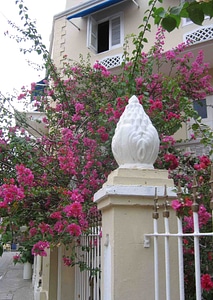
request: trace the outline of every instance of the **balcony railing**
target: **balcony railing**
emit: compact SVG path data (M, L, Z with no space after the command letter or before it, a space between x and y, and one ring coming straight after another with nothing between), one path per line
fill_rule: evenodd
M200 143L200 139L195 139L197 140L186 142L178 143L176 144L176 148L182 150L184 152L193 152L196 156L209 155L211 148L210 146L206 147L202 144Z
M106 57L99 61L99 63L105 67L107 69L109 69L121 66L122 62L122 54L119 54L115 55Z
M189 44L194 44L206 41L213 39L213 25L211 25L207 26L201 27L193 31L189 32L184 35L184 42L191 43Z

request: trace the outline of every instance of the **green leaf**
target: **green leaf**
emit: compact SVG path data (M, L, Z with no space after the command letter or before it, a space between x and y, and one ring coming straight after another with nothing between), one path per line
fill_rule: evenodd
M192 129L195 130L199 129L199 125L197 123L193 123L195 124L192 124Z
M208 16L213 17L213 1L206 3L202 3L202 5L203 13Z
M159 25L161 21L162 18L158 16L154 16L154 23L157 25Z
M162 27L168 31L169 32L173 31L177 26L177 22L175 18L171 16L168 16L164 18L163 19L161 23Z
M164 18L166 16L166 12L163 7L159 7L161 8L156 9L154 13L154 15L159 16L162 18Z
M193 3L189 5L187 9L188 15L188 16L192 22L198 25L202 25L202 24L204 20L204 14L202 8L202 6L198 4L200 3L194 3L193 1Z
M184 5L178 5L180 6L173 7L170 9L170 13L173 15L178 15L179 16L182 10L183 6Z

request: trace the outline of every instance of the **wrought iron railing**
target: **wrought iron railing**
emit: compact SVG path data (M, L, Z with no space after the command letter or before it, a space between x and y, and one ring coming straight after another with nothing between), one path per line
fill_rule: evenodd
M213 232L200 232L199 223L199 217L198 213L199 209L199 205L197 201L197 187L196 182L194 182L193 191L193 202L192 206L193 218L193 227L194 229L192 233L185 233L183 229L183 220L181 214L177 218L177 233L170 233L169 220L170 214L168 208L168 204L166 198L166 191L165 194L165 201L163 214L164 222L164 231L163 233L159 231L159 213L158 198L155 194L154 204L153 221L153 233L144 235L144 248L151 248L150 239L153 238L154 252L154 276L155 280L154 284L155 288L155 300L159 300L161 292L159 286L159 239L164 238L165 261L165 271L166 293L166 300L171 300L170 272L171 267L170 246L170 238L177 238L178 242L178 262L179 270L177 270L179 273L179 298L176 297L176 299L183 300L187 299L185 294L184 281L184 239L189 238L193 240L195 282L196 289L195 292L196 297L192 299L200 300L203 299L202 296L201 280L200 253L200 239L202 238L213 237ZM213 211L213 172L210 180L211 188L210 207ZM181 189L179 186L179 190L177 194L180 202L182 201L181 196ZM161 274L162 277L162 271Z

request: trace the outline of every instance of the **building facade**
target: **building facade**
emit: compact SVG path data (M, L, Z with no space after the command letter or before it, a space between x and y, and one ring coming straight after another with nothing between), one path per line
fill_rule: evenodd
M127 37L133 34L138 34L145 12L148 8L148 1L136 0L93 0L80 2L76 0L66 0L66 10L54 16L50 50L53 59L57 67L62 68L64 55L78 62L80 53L85 59L89 53L93 65L97 60L112 72L117 72L122 62L123 49L123 45ZM206 18L202 26L198 26L187 19L183 19L179 29L176 29L170 33L166 33L165 45L164 46L165 51L172 49L180 43L190 41L191 45L187 51L191 51L196 55L202 49L204 52L204 60L210 64L210 74L213 75L213 58L212 54L213 38L213 21ZM207 125L213 128L213 111L212 107L213 101L213 96L211 95L205 99L205 107L206 111L203 115L203 122ZM144 48L144 52L148 51L155 41L155 35L157 27L153 24L151 32L147 34L148 42ZM181 137L186 138L188 134L187 130L183 125L183 130L177 134L177 138ZM165 0L163 4L165 7L170 5L170 1ZM134 49L131 43L129 45L129 54ZM172 1L174 6L179 4L179 1Z

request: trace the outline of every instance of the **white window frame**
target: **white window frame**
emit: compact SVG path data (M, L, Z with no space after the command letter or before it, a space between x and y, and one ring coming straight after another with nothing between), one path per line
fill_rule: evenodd
M91 16L88 17L87 26L87 47L96 53L99 54L97 51L98 45L98 24L105 23L103 22L109 21L109 49L103 52L111 51L109 50L111 50L122 46L124 41L124 30L123 13L121 12L116 14L115 14L103 19L97 21ZM115 45L112 45L112 20L113 20L119 17L120 19L120 43ZM96 40L95 46L93 43L92 45L92 37L93 35L93 39ZM92 33L92 27L93 29L95 28L96 25L96 31L95 29ZM101 52L99 53L104 53L102 52Z

